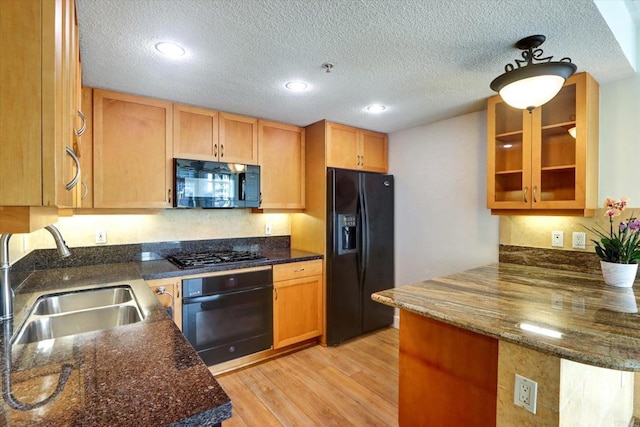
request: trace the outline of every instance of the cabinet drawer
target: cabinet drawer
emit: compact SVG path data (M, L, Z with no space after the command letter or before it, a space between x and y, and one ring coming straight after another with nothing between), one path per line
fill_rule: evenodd
M273 265L273 278L274 282L315 275L322 275L322 260L312 260L310 261L296 262L292 263Z

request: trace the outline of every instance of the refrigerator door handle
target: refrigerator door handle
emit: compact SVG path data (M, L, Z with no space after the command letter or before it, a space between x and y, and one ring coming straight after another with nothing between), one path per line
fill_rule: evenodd
M359 192L358 190L359 206L360 236L360 240L359 242L360 246L359 250L360 254L360 263L359 267L360 273L360 281L359 285L360 289L363 289L365 281L366 270L368 263L368 242L369 238L368 233L368 215L366 201L362 176L360 176L359 183Z

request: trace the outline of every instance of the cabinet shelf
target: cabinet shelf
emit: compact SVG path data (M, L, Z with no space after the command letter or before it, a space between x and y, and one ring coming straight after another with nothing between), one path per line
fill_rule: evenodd
M572 165L568 165L552 166L541 167L542 172L543 171L555 171L568 170L575 169L577 165L573 164Z
M522 169L513 169L513 170L495 171L495 174L498 175L518 174L520 174L523 172Z
M568 122L563 122L542 126L542 130L555 129L559 129L561 128L565 130L565 131L574 126L576 126L576 122L574 121L566 121Z

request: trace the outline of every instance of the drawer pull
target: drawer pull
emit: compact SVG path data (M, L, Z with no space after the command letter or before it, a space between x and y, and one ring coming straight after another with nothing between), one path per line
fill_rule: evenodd
M299 269L295 269L294 272L301 272L305 270L305 268L301 268Z

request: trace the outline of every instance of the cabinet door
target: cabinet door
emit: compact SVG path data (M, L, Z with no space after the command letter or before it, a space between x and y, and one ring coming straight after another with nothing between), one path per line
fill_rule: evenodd
M387 173L388 169L388 139L386 134L378 133L365 130L360 130L359 135L360 139L361 169L366 171Z
M531 207L532 194L531 183L531 115L525 110L521 110L510 107L497 95L488 100L488 130L487 207L493 209L527 209Z
M220 113L219 124L219 141L220 145L219 150L218 157L221 162L258 165L257 119L253 118L226 113Z
M212 161L217 161L218 157L218 120L219 112L185 105L173 104L173 158L179 158Z
M180 330L182 330L182 302L180 288L181 290L181 281L174 278L172 279L164 279L150 280L146 281L152 291L156 296L165 309L171 307L172 316L174 321ZM165 293L159 293L158 288L164 288Z
M79 200L76 206L83 208L93 208L94 189L93 176L93 89L85 86L82 90L81 108L85 118L85 131L78 141L78 153L81 166L81 181L76 190L78 194Z
M172 157L171 134L171 118L172 104L168 102L96 89L94 95L94 208L164 208L171 207L171 169Z
M321 309L322 297L322 275L317 275L288 280L274 283L274 349L280 348L315 337L320 336L322 331L322 313Z
M348 169L358 169L360 166L359 139L358 129L343 125L332 123L327 123L327 137L326 146L327 166L332 167Z
M534 131L532 137L532 182L534 194L533 201L533 209L585 209L597 196L597 168L593 163L597 164L597 148L589 149L595 145L590 139L594 137L594 132L589 132L589 125L599 119L588 113L587 90L587 75L583 73L569 78L559 94L534 112ZM576 129L575 137L568 132L572 128ZM593 180L595 174L596 184L588 183L589 179ZM597 208L597 201L592 205Z
M260 120L258 142L259 164L261 168L261 208L268 209L304 209L305 205L305 132L304 128Z

